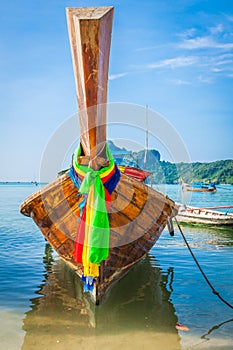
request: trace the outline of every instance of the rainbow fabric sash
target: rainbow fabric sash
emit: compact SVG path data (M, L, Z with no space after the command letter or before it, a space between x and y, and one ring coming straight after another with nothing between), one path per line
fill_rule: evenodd
M78 188L80 194L84 194L84 201L79 203L80 209L80 221L74 246L74 259L82 264L84 278L90 279L89 277L99 277L99 264L108 257L109 251L110 228L109 224L108 211L111 201L111 195L120 179L120 172L115 163L107 144L106 147L106 157L110 162L109 166L96 171L89 167L78 164L78 158L81 154L81 146L79 145L74 154L71 168L69 174L73 182Z

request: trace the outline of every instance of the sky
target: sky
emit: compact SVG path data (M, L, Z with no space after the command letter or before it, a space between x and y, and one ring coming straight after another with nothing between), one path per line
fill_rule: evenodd
M85 0L12 0L1 3L0 22L0 94L1 98L0 109L1 150L0 157L0 181L29 181L37 179L44 150L54 132L63 122L77 111L77 106L72 64L67 29L65 7L102 6L113 5L115 9L110 58L108 101L126 103L142 106L148 105L150 110L158 112L173 128L183 141L192 161L208 162L224 159L233 159L233 2L229 0L146 0L142 1L112 0L105 1ZM160 150L162 158L166 160L166 153ZM149 147L154 147L153 141L149 141ZM167 138L171 137L169 130Z

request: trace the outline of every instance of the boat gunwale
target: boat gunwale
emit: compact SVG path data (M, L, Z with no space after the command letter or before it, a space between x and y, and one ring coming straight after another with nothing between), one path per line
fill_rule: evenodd
M20 211L23 215L30 216L30 214L26 211L26 207L28 207L32 202L40 197L45 197L47 193L51 192L50 191L60 187L64 184L68 177L69 178L72 183L72 180L67 173L65 173L50 183L41 188L27 197L20 206ZM175 211L176 204L175 203L170 197L163 193L159 191L154 189L149 186L134 179L133 179L129 176L121 173L121 178L126 180L135 188L141 191L143 189L144 193L148 193L148 196L152 196L156 199L163 202L165 205L165 203L172 207ZM73 183L72 184L72 186L76 186ZM117 193L117 189L116 187L116 191Z
M225 213L220 211L203 208L188 206L185 208L182 204L178 204L178 212L176 216L177 220L182 223L193 224L199 225L226 226L232 226L233 224L233 213ZM200 215L203 214L206 213L206 215ZM213 215L212 217L210 216Z

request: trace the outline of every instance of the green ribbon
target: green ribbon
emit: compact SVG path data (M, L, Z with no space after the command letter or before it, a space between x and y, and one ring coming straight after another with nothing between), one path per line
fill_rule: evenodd
M109 166L101 169L97 171L85 166L78 164L78 158L81 153L81 147L79 146L74 154L74 158L73 165L75 166L75 170L78 172L79 169L86 174L82 182L80 187L79 192L83 194L88 194L93 184L94 196L94 203L92 203L93 211L92 222L90 223L91 227L90 248L89 259L91 263L98 264L103 260L104 260L108 257L109 251L110 228L108 215L106 207L105 194L104 186L100 177L100 174L103 174L111 168L114 164L114 160L108 147L106 144L106 155L110 162Z

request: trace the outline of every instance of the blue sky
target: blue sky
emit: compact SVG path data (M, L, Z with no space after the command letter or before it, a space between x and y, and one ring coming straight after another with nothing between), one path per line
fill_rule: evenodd
M0 180L30 180L38 177L38 171L44 148L55 129L68 117L77 111L73 73L67 30L65 11L66 7L98 6L113 5L115 9L110 61L108 102L127 102L149 107L160 113L172 124L183 140L193 161L214 161L220 159L232 159L233 131L233 2L213 0L148 0L140 1L114 0L110 1L36 0L12 0L1 3L0 24L0 70L1 74L0 87L1 165Z

